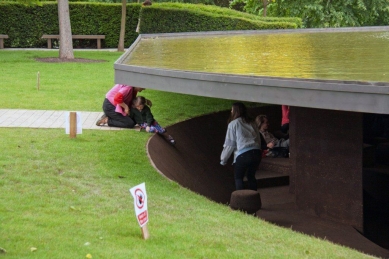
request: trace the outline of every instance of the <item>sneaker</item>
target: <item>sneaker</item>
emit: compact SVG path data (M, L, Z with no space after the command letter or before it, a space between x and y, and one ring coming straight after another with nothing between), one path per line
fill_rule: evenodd
M108 117L104 114L103 114L100 119L96 122L96 126L102 126L108 123Z
M170 134L167 139L168 140L170 144L174 146L176 143L172 136Z

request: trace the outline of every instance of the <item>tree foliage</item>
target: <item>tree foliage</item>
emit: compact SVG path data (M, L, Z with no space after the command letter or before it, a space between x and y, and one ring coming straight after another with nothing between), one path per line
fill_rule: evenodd
M279 17L298 17L302 18L304 27L312 28L325 27L347 27L364 26L389 25L389 0L276 0L271 2L267 6L267 15ZM232 0L230 7L232 8L259 15L262 15L264 10L264 1L260 0Z

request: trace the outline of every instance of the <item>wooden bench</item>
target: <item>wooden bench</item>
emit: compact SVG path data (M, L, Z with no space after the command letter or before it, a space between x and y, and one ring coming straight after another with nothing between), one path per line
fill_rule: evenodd
M0 34L0 49L3 49L4 47L4 39L8 39L10 37L8 35Z
M104 39L105 39L105 35L72 35L72 39L96 39L97 41L97 49L101 49L101 40ZM60 37L60 35L48 35L44 34L41 38L43 39L47 39L48 43L48 48L51 49L52 47L52 39L59 39Z

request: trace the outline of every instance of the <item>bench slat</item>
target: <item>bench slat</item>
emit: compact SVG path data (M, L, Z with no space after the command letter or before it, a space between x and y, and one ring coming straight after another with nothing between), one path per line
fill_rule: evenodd
M101 47L101 40L104 39L105 39L105 35L72 35L72 39L96 39L97 41L97 48L100 49ZM49 40L48 41L48 48L51 49L51 40L54 39L59 39L60 37L60 35L49 35L45 34L40 38L45 39Z
M105 35L72 35L72 38L75 39L105 39ZM48 38L54 39L58 39L61 37L58 35L42 35L41 39L50 39Z

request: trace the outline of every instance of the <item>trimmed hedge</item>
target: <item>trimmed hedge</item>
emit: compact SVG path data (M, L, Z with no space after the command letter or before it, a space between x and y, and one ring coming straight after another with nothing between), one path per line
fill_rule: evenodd
M221 8L217 6L211 5L207 5L199 4L195 5L191 4L167 3L163 3L158 5L152 5L155 6L159 6L162 8L178 8L187 10L198 11L222 15L222 16L235 17L245 18L251 20L258 20L268 22L282 22L280 23L286 22L295 23L300 29L302 25L302 19L297 17L265 17L247 13L238 11L233 9L225 8Z
M208 12L197 11L193 11L185 9L175 8L161 8L155 5L146 8L142 8L141 13L140 33L160 33L164 32L168 33L175 32L188 32L211 31L246 30L273 29L284 29L297 28L297 24L288 22L270 22L258 20L250 20L245 18L225 16Z
M0 16L3 20L0 24L0 34L7 34L10 38L4 41L4 46L14 48L47 47L47 40L40 39L43 34L59 34L58 13L57 3L47 2L39 6L27 6L15 3L0 4ZM121 4L85 3L70 3L69 7L72 31L72 34L93 35L106 35L106 39L102 41L102 48L116 48L119 42L121 15ZM135 31L138 22L139 12L141 4L127 4L127 15L125 39L125 46L130 46L138 35ZM90 40L90 44L96 44L96 40ZM76 40L73 45L77 45Z
M172 3L156 3L151 6L143 7L138 3L127 4L127 15L125 39L125 46L130 46L139 34L135 32L139 16L141 16L140 33L149 33L188 32L208 31L239 30L280 29L301 27L301 18L265 18L239 12L226 8L221 8L216 6ZM47 47L47 40L40 39L43 34L59 34L58 15L57 3L45 2L40 6L27 6L17 3L3 1L0 5L0 16L3 20L0 24L0 34L6 34L10 37L4 41L4 46L14 48ZM106 35L105 40L102 41L102 48L117 48L120 33L121 11L121 4L93 3L71 2L69 4L72 33L86 35ZM82 40L89 46L96 44L96 40ZM81 41L74 40L74 47L80 46Z

